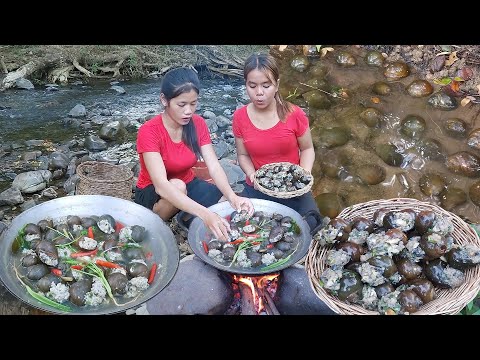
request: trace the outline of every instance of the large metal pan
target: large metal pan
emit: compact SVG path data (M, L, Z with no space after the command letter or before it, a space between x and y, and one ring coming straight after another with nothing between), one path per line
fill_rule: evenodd
M156 214L142 206L130 201L114 197L101 195L74 195L51 200L35 206L15 217L8 229L3 232L0 238L0 262L2 266L0 270L0 279L8 290L15 296L26 303L36 308L49 312L59 314L90 314L94 315L118 313L139 305L145 302L163 290L169 283L176 273L179 263L179 252L175 238L171 230ZM147 231L147 235L142 244L144 250L152 253L152 261L158 264L157 271L154 282L133 302L125 305L117 306L113 304L104 304L97 306L87 306L79 307L72 304L73 311L67 313L44 304L30 296L15 275L13 264L19 265L19 256L12 254L11 246L20 229L27 223L37 223L43 219L50 218L54 219L73 215L84 216L95 215L100 216L104 214L109 214L116 220L126 225L142 225Z
M298 247L288 261L272 270L263 270L256 268L250 268L230 267L217 262L207 255L201 242L208 238L209 231L201 219L197 217L194 218L188 230L188 242L193 252L205 262L218 269L231 273L247 275L260 275L275 272L288 267L296 263L304 257L308 251L312 236L318 231L321 226L321 217L319 213L315 211L309 212L303 217L293 209L281 204L272 201L260 199L251 199L254 206L255 211L263 211L270 214L275 213L279 213L285 216L290 216L299 225L301 232ZM223 217L231 214L234 210L227 201L212 205L209 209ZM317 225L312 231L305 219L308 216L315 216Z

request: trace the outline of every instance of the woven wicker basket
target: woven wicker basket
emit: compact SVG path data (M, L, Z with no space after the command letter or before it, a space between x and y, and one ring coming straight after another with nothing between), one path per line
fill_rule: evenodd
M450 219L454 225L454 231L452 235L456 243L462 245L471 244L480 248L480 239L474 229L456 215L446 211L440 207L435 205L408 198L396 198L388 200L375 200L355 205L343 210L337 217L347 220L351 220L358 216L362 216L372 220L375 211L381 208L385 208L394 211L412 209L417 212L425 210L430 210ZM480 265L465 270L466 279L462 285L453 289L443 289L435 288L436 298L426 304L422 305L415 315L458 314L480 291ZM318 297L336 313L347 315L378 315L378 312L368 310L359 305L349 304L328 293L320 284L320 276L326 268L326 261L327 253L333 246L321 246L318 241L312 240L305 261L305 265L311 286Z
M281 198L284 199L296 197L300 196L310 191L313 185L314 181L313 176L309 184L307 184L304 188L293 191L287 192L281 192L273 191L264 187L257 181L257 177L255 175L254 180L254 187L264 194L277 198ZM292 163L286 162L279 162L275 163L272 163L264 165L257 170L255 174L256 175L258 171L267 169L271 169L276 166L288 165L292 165Z
M115 165L104 162L88 161L82 163L78 166L76 171L80 179L75 190L77 195L106 195L120 198L128 200L132 200L133 173L128 167L121 165Z

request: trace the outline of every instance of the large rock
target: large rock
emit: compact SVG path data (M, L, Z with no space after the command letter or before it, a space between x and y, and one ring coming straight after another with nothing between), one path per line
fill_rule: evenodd
M283 270L280 277L278 288L275 298L278 299L275 304L277 308L282 315L336 315L322 300L320 300L311 287L307 273L302 265L296 264Z
M51 172L47 170L39 170L35 171L31 171L19 174L15 178L12 183L12 187L19 189L23 193L34 193L41 190L45 189L47 184L50 180L52 176Z
M169 285L161 291L158 295L147 301L146 306L148 313L152 315L193 315L197 314L210 315L223 315L233 301L233 291L230 284L223 279L220 271L204 262L196 257L192 255L186 257L180 262L178 270Z

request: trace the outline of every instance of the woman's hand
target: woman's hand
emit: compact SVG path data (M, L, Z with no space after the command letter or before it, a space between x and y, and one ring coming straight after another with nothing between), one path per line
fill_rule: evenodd
M245 197L241 197L236 195L229 201L232 208L234 208L238 213L242 210L246 210L248 214L249 218L252 215L254 211L254 207L250 199Z
M223 241L227 241L229 237L229 232L231 231L230 226L227 220L219 215L211 211L210 210L203 220L208 229L213 233L216 239Z

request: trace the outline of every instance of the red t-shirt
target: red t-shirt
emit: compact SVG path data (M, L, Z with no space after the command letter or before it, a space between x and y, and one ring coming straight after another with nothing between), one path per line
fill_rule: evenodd
M247 106L238 109L234 112L232 125L234 136L238 138L242 138L246 149L253 163L255 170L266 164L277 162L290 162L299 165L300 159L299 147L297 138L303 135L309 126L309 121L304 111L299 106L294 106L294 110L289 114L284 122L280 121L270 129L262 130L254 126L249 117L247 111ZM246 180L247 184L253 185L248 177Z
M163 123L161 114L147 121L140 127L138 131L136 144L140 162L140 172L138 177L137 186L142 189L153 183L145 165L142 154L145 152L160 152L166 169L168 179L177 178L185 182L186 184L193 180L195 175L192 168L197 161L196 156L192 150L185 145L182 141L178 143L173 142L168 133ZM205 121L201 116L194 114L192 120L195 126L197 135L198 142L200 147L207 144L211 143L210 135Z

